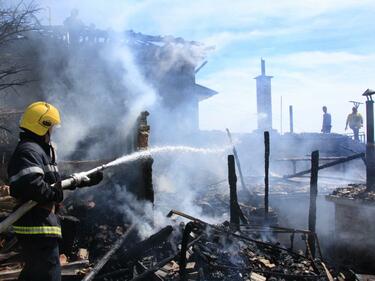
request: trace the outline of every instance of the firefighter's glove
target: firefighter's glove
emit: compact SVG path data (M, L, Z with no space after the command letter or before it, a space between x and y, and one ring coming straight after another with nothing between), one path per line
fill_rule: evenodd
M103 177L103 173L100 171L97 172L90 175L88 175L84 173L77 173L72 175L72 176L74 180L74 187L78 187L78 188L96 185L102 181Z
M72 190L78 187L82 187L85 186L85 183L88 183L90 180L86 173L74 173L71 177L73 178L73 182L71 186L70 187Z
M51 188L54 193L54 201L58 203L62 202L64 198L63 190L61 185L61 181L60 181L51 186Z
M86 182L84 186L93 186L99 184L103 179L103 172L99 171L95 173L88 176L89 180L90 178L89 182Z

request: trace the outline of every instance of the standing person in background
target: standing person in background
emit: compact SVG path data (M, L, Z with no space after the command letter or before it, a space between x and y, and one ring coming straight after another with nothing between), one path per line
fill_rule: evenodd
M78 18L79 12L77 9L73 9L70 16L64 20L64 23L63 23L68 35L68 39L69 45L76 47L80 42L81 36L83 37L84 25L82 21Z
M353 131L354 136L354 140L360 141L359 140L359 130L363 125L363 119L360 113L358 113L357 108L358 107L353 107L352 109L352 113L348 115L346 122L346 125L345 130L347 130L348 124Z
M331 114L327 113L327 107L325 106L323 106L322 109L324 113L323 116L323 120L321 132L324 133L330 133L331 131Z

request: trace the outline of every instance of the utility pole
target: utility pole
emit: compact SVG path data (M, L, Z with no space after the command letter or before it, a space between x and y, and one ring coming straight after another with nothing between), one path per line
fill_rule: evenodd
M293 107L291 104L289 107L289 117L290 129L290 133L294 133L294 129L293 116Z
M282 136L283 132L283 98L281 95L280 100L280 133Z

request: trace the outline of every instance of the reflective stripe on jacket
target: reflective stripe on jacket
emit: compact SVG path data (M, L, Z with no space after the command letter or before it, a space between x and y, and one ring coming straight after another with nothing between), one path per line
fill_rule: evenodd
M24 226L13 226L13 229L16 234L37 234L52 235L56 235L61 236L61 227L57 226L36 226L32 227Z
M10 184L10 193L13 197L17 198L20 204L29 200L33 200L40 203L21 218L13 225L14 232L20 235L32 235L54 237L61 237L61 230L60 223L53 211L55 203L62 201L63 197L62 190L50 185L60 181L60 177L57 166L55 162L54 149L48 144L44 143L42 138L31 133L21 133L21 139L14 152L10 160L8 167L8 173Z

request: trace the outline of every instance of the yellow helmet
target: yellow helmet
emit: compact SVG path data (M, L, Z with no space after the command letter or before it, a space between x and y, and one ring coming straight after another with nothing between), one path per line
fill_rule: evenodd
M45 102L36 102L29 105L26 109L21 119L20 124L20 128L26 129L40 136L45 135L49 129L53 126L61 123L59 111L52 105Z

